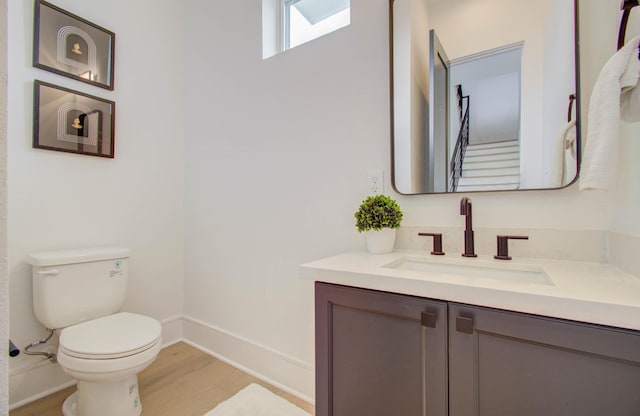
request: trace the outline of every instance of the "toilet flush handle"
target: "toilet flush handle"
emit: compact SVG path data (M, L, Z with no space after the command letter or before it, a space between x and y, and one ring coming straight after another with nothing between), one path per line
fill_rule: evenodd
M60 272L60 270L58 269L49 269L47 270L43 270L36 272L40 275L47 276L57 276Z

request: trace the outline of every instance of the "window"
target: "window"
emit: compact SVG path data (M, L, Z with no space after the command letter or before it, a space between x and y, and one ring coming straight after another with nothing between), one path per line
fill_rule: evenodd
M283 50L289 49L334 31L350 24L350 0L282 0L283 4L284 24L284 40Z
M262 0L262 25L263 59L264 59L349 25L350 21L350 0Z

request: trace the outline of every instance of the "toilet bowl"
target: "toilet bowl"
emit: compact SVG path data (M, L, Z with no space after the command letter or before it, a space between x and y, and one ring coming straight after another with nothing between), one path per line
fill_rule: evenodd
M78 381L78 391L65 400L63 407L64 416L90 415L95 416L137 416L141 414L141 406L136 375L154 361L159 351L161 344L161 327L157 321L145 316L122 312L65 328L61 331L57 359L63 370Z
M30 254L28 260L32 267L33 304L36 317L44 326L59 333L57 360L63 370L77 380L78 390L63 402L63 416L138 416L143 412L138 389L137 375L155 359L161 347L161 324L151 317L120 311L125 299L128 277L129 248L120 247L102 247L54 251Z

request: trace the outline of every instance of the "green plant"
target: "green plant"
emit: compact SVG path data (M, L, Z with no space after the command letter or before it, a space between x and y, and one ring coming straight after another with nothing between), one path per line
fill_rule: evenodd
M403 215L402 211L396 201L389 197L384 195L374 195L366 198L361 204L357 212L354 214L356 219L356 226L359 232L374 230L380 230L383 228L399 228Z

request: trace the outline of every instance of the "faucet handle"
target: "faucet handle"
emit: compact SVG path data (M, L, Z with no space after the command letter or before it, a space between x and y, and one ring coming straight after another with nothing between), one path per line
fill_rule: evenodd
M442 255L446 254L442 251L442 234L440 233L418 233L419 236L428 236L433 237L433 251L431 251L432 256L433 255Z
M512 260L508 253L508 239L528 240L530 238L527 236L517 236L497 235L497 253L494 257L495 259L504 260Z

